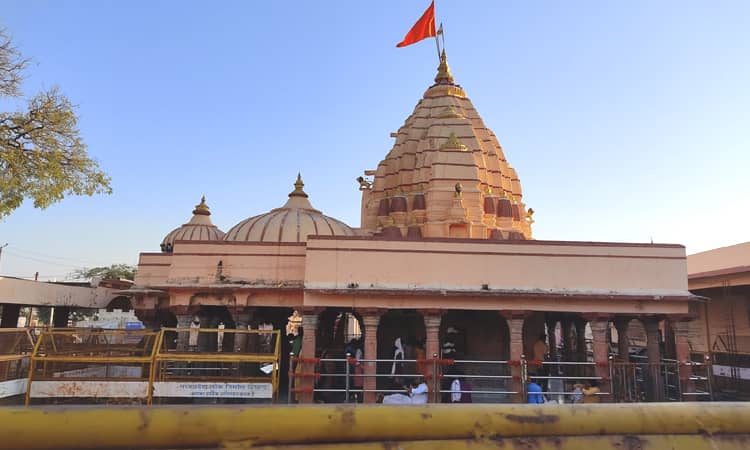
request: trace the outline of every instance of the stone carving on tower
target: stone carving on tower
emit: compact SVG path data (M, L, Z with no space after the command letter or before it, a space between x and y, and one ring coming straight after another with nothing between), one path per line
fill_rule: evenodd
M372 234L393 237L445 237L512 240L531 239L532 210L527 211L523 199L520 181L516 172L508 162L495 135L484 123L461 86L455 83L443 50L434 85L428 88L412 113L394 136L396 140L391 150L374 171L366 171L365 175L374 176L372 184L362 191L362 229Z

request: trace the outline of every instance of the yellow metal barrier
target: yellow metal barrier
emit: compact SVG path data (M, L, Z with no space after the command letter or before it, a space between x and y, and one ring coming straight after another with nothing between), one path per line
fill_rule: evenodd
M674 404L655 403L651 404L549 405L517 405L335 406L178 407L124 408L18 408L0 409L0 434L4 448L30 449L201 448L342 448L467 449L471 448L576 449L585 448L608 449L741 449L750 445L750 407L741 403L692 403Z
M281 336L278 330L208 329L162 328L157 351L155 357L150 398L161 398L162 402L170 398L253 399L264 399L275 402L278 392ZM194 345L189 345L187 349L172 350L163 337L173 334L178 336L177 342L190 342L191 338L180 340L179 333L191 334ZM253 339L263 341L264 345L247 342Z
M23 328L10 328L6 329L0 329L0 402L4 403L17 401L14 397L23 395L26 391L28 382L29 362L33 344L32 337L27 329Z
M147 403L153 374L152 365L156 352L159 332L140 330L107 330L87 328L74 329L51 329L43 331L37 340L32 354L26 400L27 405L34 399L59 401L63 399L84 398L98 402L104 399L118 398L128 403L138 399Z

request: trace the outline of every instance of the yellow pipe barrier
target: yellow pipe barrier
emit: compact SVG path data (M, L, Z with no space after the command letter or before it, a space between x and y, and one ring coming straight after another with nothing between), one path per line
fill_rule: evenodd
M398 443L398 447L416 449L433 448L496 448L508 444L508 448L595 448L690 448L741 448L750 446L750 406L745 403L654 403L650 404L550 405L461 405L387 406L382 405L209 407L185 406L138 408L21 408L0 409L0 445L6 448L30 449L199 448L225 447L244 448L266 445L270 449L280 445L316 445L320 448L383 448L384 443ZM644 445L651 439L660 446Z

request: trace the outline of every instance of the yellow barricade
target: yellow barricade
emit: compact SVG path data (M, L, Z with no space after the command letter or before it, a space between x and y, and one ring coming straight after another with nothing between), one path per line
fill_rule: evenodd
M19 401L16 397L21 396L26 392L28 382L29 364L31 354L33 347L32 337L27 328L10 328L6 329L0 329L0 403L5 404Z
M277 400L279 380L279 364L281 337L279 330L208 329L197 328L163 328L154 362L154 374L152 381L151 397L161 404L177 398L206 399L225 401L247 401L251 399L270 402ZM165 336L176 336L175 342L165 342Z
M619 449L743 449L750 443L750 407L743 403L705 403L602 404L593 405L468 405L385 406L381 405L299 406L189 407L179 406L147 408L18 408L0 409L0 434L4 448L30 449L201 448L295 448L378 449L389 448L412 449Z

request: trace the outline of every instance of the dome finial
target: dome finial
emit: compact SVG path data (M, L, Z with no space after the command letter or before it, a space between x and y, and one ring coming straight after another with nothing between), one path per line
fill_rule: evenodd
M454 84L454 79L450 71L450 68L447 62L447 56L444 48L440 57L440 63L438 68L438 72L435 78L436 84Z
M300 174L299 172L296 180L294 184L295 189L289 195L289 197L302 197L306 198L309 196L303 191L304 184L301 177L301 172Z
M195 209L193 210L193 214L200 215L210 215L210 211L208 206L205 201L205 195L203 195L199 204L195 206Z

